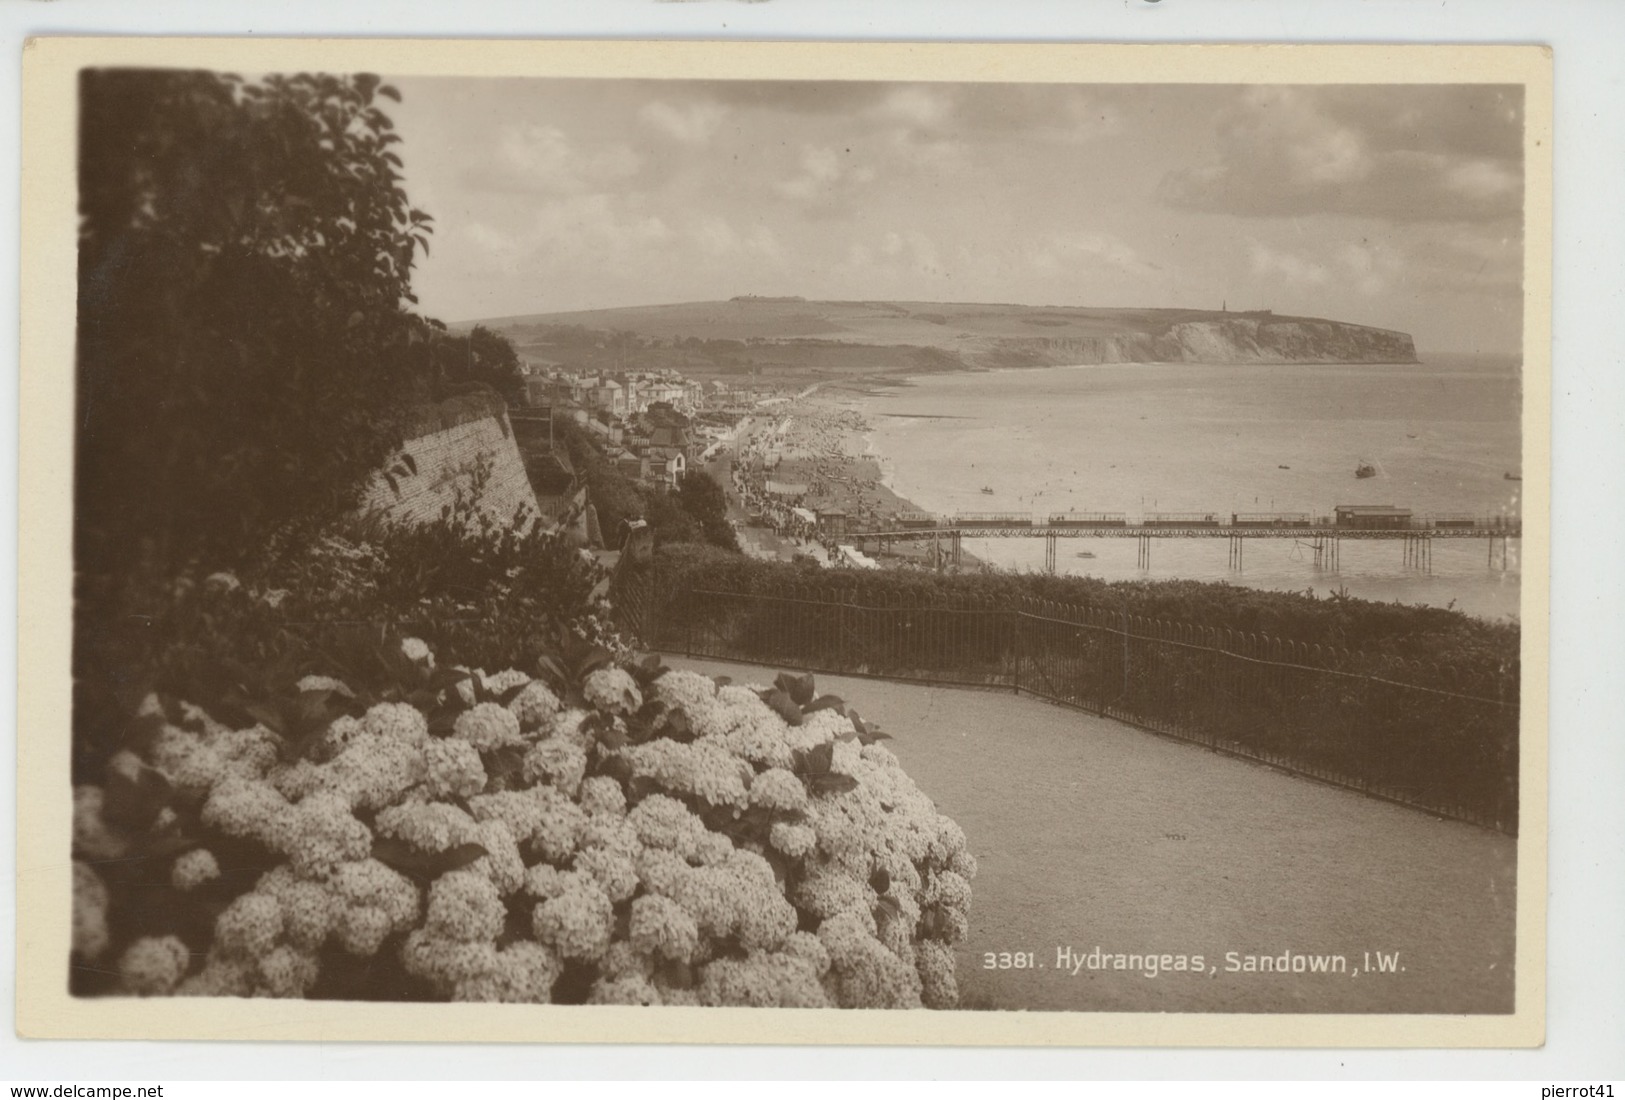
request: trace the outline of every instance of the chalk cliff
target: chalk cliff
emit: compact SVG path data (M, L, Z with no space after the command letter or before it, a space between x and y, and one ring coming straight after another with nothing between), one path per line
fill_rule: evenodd
M1230 318L1175 323L1159 333L1141 331L1089 336L1017 337L1012 336L984 338L961 350L964 360L974 366L995 367L1144 362L1259 363L1411 363L1417 361L1413 340L1407 333L1331 321L1238 315Z

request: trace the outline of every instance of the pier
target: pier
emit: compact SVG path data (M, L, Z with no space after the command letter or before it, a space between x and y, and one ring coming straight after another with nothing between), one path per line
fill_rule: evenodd
M1059 539L1104 538L1138 540L1138 567L1149 569L1153 539L1223 539L1229 542L1229 562L1231 569L1242 569L1246 541L1258 539L1296 539L1312 549L1316 566L1335 571L1339 565L1342 541L1400 541L1405 566L1431 573L1433 540L1486 539L1488 568L1508 569L1508 541L1521 538L1521 520L1494 516L1470 521L1455 518L1439 521L1417 519L1404 526L1367 527L1338 522L1327 516L1306 524L1225 523L1218 520L1182 523L1155 520L1132 523L1036 523L1011 517L1007 522L980 520L965 522L954 516L942 516L929 526L917 520L913 525L846 533L842 539L867 552L871 546L882 555L898 542L931 542L946 561L961 562L963 538L1040 538L1045 540L1045 567L1050 573L1056 571Z

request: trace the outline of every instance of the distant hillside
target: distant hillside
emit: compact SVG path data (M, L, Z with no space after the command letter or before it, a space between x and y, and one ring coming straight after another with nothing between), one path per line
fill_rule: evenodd
M1415 362L1415 349L1409 334L1324 319L1246 312L1173 309L1127 309L878 301L806 301L801 299L744 297L730 300L491 318L477 322L502 332L532 358L569 363L589 348L635 359L638 365L667 365L704 372L708 363L720 374L788 372L797 377L1114 362L1300 363Z

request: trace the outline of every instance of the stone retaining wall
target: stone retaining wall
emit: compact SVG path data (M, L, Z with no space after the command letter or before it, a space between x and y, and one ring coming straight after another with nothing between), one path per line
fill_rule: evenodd
M478 480L484 479L477 498L480 511L500 523L511 523L521 507L527 517L537 517L539 508L504 408L495 400L476 418L465 418L468 411L460 408L441 414L429 409L419 421L421 426L444 425L407 440L400 452L375 476L362 498L360 509L408 524L438 521L446 507L454 506L459 493L474 493Z

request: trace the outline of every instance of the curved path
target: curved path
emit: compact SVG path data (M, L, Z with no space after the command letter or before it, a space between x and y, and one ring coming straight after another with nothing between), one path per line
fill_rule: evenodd
M979 862L968 939L959 948L960 986L966 1007L1082 1011L1502 1013L1513 1010L1515 840L1175 742L1108 720L1012 694L819 676L819 691L836 693L882 725L909 775L965 830ZM669 663L750 683L769 683L774 673L763 668L677 657ZM1304 956L1301 973L1247 971L1247 957L1278 959ZM986 969L988 952L1030 953L1033 969ZM1131 969L1113 969L1118 954L1158 956L1154 978L1141 960ZM1391 972L1378 972L1378 954L1398 957ZM1316 955L1332 970L1311 972ZM1227 970L1229 952L1243 969Z

